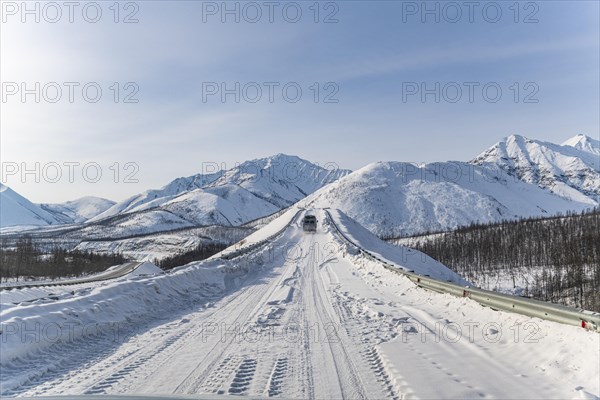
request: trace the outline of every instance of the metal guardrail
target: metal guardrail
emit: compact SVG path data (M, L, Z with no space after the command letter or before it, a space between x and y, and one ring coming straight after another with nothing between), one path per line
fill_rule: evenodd
M267 244L272 241L285 232L290 225L296 220L298 216L303 210L301 209L296 212L296 213L284 227L272 235L260 241L227 253L222 255L221 254L221 259L230 260L240 256L247 253L254 251L254 250Z
M110 273L103 276L100 276L84 278L71 279L55 282L26 284L28 283L0 287L0 291L5 290L15 290L28 288L41 287L67 286L77 284L97 282L119 278L132 272L140 266L143 262L130 262L119 265L123 268L114 273Z
M378 257L361 247L348 238L338 227L328 210L325 210L329 221L341 239L354 247L364 256L383 265L387 269L405 276L420 287L442 293L446 293L460 297L466 297L495 310L511 312L565 324L583 327L589 330L600 332L600 313L589 311L522 297L513 296L492 291L441 281L425 275L417 274L400 266Z

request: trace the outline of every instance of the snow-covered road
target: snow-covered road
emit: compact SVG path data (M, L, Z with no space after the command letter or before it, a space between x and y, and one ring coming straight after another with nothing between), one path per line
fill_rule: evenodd
M434 293L415 287L409 280L353 253L330 231L324 211L315 210L320 225L317 234L304 234L297 220L269 246L233 260L212 259L186 270L189 276L199 276L211 285L187 285L185 291L191 301L182 302L169 292L178 275L149 278L146 286L152 286L161 303L151 303L146 314L116 334L89 335L68 343L59 343L2 363L1 395L114 394L248 395L255 397L308 398L328 399L337 398L477 398L560 399L598 396L599 335L585 330L485 308L467 299ZM359 239L375 241L334 213L335 222ZM70 317L81 306L73 301L60 308ZM419 270L419 261L431 268L430 260L407 261L409 269ZM122 293L129 290L125 281L112 288ZM181 282L175 292L182 296Z

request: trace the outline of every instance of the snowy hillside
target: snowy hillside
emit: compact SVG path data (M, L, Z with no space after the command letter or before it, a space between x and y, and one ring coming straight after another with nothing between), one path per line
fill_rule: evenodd
M40 204L41 208L42 208L55 216L59 220L64 223L77 223L84 222L102 213L114 205L115 202L107 199L91 196L87 196L79 199L57 204Z
M365 167L316 192L298 204L307 208L318 207L338 208L367 228L378 235L402 236L429 231L448 230L477 221L489 222L528 216L549 215L568 210L582 210L590 206L589 199L567 200L535 185L506 176L496 177L489 174L488 168L461 162L432 163L418 167L413 164L397 162L377 162Z
M419 251L400 245L394 245L383 241L339 210L334 209L330 211L331 217L344 235L362 248L369 249L371 253L380 258L400 266L407 270L412 271L418 274L425 275L444 281L448 281L463 285L469 285L470 283L450 269L438 261Z
M217 173L205 175L200 174L184 178L179 178L160 189L147 191L116 204L90 221L94 222L118 215L128 214L144 211L151 212L166 211L194 225L238 225L273 213L294 203L320 188L350 173L350 171L341 169L329 170L294 156L280 154L270 157L245 162L231 169Z
M569 200L596 205L600 202L600 146L598 141L583 135L578 135L568 140L561 145L537 140L531 140L518 135L512 135L497 143L470 162L476 164L491 163L498 166L508 174L529 183L535 184Z
M31 202L0 182L0 227L14 226L19 225L42 225L57 224L62 222L53 215L39 206Z
M137 211L144 209L160 206L181 194L200 188L217 179L220 173L204 175L200 174L184 178L178 178L160 189L152 189L131 197L125 200L115 204L92 220L99 220L124 213Z
M224 244L232 244L248 236L254 230L247 228L210 226L212 227L204 227L165 231L121 238L117 236L108 236L99 239L89 240L84 237L75 247L77 250L86 251L102 254L120 253L130 259L141 261L162 259L193 250L199 245L204 245L217 243ZM73 235L78 235L76 231Z

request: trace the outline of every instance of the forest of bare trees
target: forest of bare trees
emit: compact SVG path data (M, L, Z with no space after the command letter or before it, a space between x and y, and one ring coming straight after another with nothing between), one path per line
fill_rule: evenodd
M501 273L512 278L513 286L525 277L524 295L544 300L600 311L600 208L580 214L570 214L565 216L541 219L532 218L489 225L476 224L450 232L432 235L412 241L411 246L438 260L472 282L480 282Z
M154 260L154 264L160 267L164 270L169 270L178 266L184 265L191 262L205 259L227 248L229 245L217 242L210 243L200 244L197 247L190 251L182 253L169 257L167 257L161 260Z
M97 254L85 251L67 250L57 247L50 251L41 251L29 237L23 237L18 240L15 247L0 246L0 281L14 280L51 279L66 277L72 277L101 272L112 266L121 264L127 261L121 254Z

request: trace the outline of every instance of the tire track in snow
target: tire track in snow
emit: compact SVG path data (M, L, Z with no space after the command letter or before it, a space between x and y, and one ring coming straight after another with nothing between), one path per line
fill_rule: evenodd
M276 362L269 379L268 389L267 393L269 397L277 396L282 394L282 382L284 377L287 372L288 368L288 359L285 357L279 357Z
M233 382L229 385L228 394L241 395L246 394L248 390L255 373L257 364L257 360L250 358L245 358L241 363L238 368L233 379Z
M330 359L336 374L338 383L338 389L342 398L356 398L365 399L367 397L363 383L360 377L345 345L344 341L349 342L348 337L340 338L341 332L336 328L341 326L340 321L336 319L332 316L332 303L324 300L323 297L326 293L325 286L317 260L313 260L306 268L307 291L311 294L307 308L314 310L318 326L325 330L326 336L323 341L320 341L320 346L325 347L330 355ZM328 331L329 327L333 327L333 337L329 336ZM321 239L326 235L320 234ZM313 366L312 371L316 368Z
M206 381L210 379L211 375L215 375L218 371L216 368L219 363L227 354L231 354L237 346L237 356L243 356L246 351L238 345L234 344L235 336L231 335L230 339L220 340L214 343L206 356L183 381L179 384L175 390L176 393L194 394L200 392L201 387L206 385ZM242 310L237 312L233 321L220 321L228 326L238 326L247 327L251 322L256 321L260 312L276 290L283 285L284 278L287 271L293 267L294 263L285 260L279 271L280 277L277 279L273 279L269 282L259 285L255 285L254 290L246 290L242 300ZM223 307L226 309L233 308L232 314L237 307L237 304L233 306L230 302ZM221 314L228 314L226 310L222 310ZM265 277L260 276L255 279L258 280ZM220 380L226 380L227 376ZM212 389L217 390L216 394L221 389ZM281 242L280 238L276 243ZM210 357L210 362L206 362ZM208 385L213 387L216 385Z

